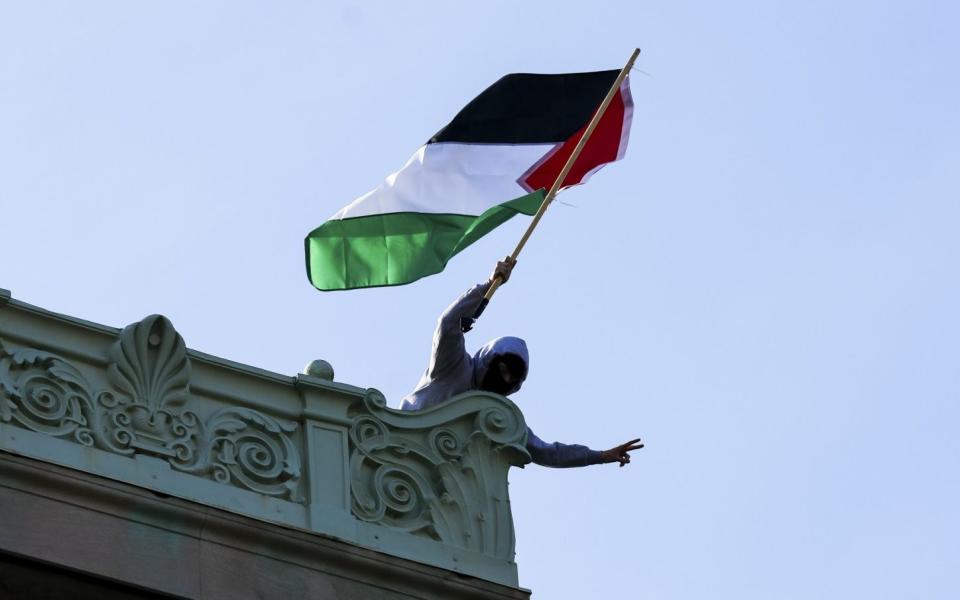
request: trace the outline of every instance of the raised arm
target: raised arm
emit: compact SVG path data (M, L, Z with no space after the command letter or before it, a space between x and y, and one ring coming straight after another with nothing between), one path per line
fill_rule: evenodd
M488 281L474 286L463 294L443 312L439 318L433 339L433 346L427 375L432 379L436 379L458 368L468 357L465 348L465 341L460 325L461 317L472 315L483 296L488 286Z
M515 263L507 257L504 261L499 261L488 281L475 285L462 295L441 314L434 334L433 347L428 373L431 378L435 379L457 369L469 357L466 352L464 336L461 327L461 318L472 316L487 289L495 278L500 278L504 284L508 279Z

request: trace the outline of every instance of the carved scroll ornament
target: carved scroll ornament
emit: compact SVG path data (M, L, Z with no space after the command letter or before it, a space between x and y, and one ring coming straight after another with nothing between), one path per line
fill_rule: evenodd
M514 555L514 534L507 490L507 472L510 466L526 464L531 459L524 447L526 426L519 409L504 397L481 392L466 394L426 411L405 412L388 409L383 396L374 389L351 409L350 454L352 510L358 518L427 537L455 546L511 560Z
M147 454L166 460L172 468L265 494L300 501L300 454L288 435L296 431L296 423L283 422L251 409L231 407L216 411L203 421L189 408L191 366L183 340L167 318L155 314L122 330L109 351L110 364L106 374L112 387L96 392L77 368L60 356L34 349L8 351L0 340L0 422L12 423L30 430L124 455Z

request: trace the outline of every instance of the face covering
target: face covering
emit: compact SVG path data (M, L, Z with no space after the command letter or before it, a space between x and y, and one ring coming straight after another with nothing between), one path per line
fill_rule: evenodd
M480 386L482 390L504 395L512 391L516 386L522 375L516 372L516 367L514 367L507 361L498 356L491 364L486 373Z

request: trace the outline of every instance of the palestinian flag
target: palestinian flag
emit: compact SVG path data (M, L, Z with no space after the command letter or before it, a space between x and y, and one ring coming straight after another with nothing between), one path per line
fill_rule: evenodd
M463 108L451 122L414 153L400 170L388 176L380 186L355 200L309 234L305 241L308 278L317 289L334 290L405 284L441 271L454 255L517 213L533 215L559 174L599 105L617 78L619 70L571 74L511 74L500 79ZM599 167L624 157L633 107L626 78L562 185L567 187L585 182Z

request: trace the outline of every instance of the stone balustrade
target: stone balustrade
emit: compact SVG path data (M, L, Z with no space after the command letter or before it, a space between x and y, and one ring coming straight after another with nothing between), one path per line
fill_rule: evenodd
M506 398L481 392L467 394L434 409L411 413L389 409L380 392L333 381L333 369L323 361L315 361L297 377L280 375L191 350L169 320L155 314L120 330L53 313L13 299L6 290L0 290L0 450L72 468L272 523L328 536L371 549L517 588L514 535L507 485L507 470L531 460L524 447L526 428L521 411Z

